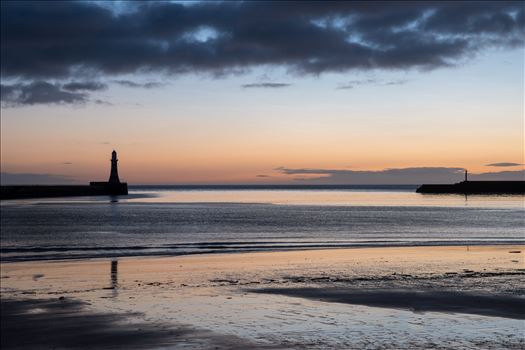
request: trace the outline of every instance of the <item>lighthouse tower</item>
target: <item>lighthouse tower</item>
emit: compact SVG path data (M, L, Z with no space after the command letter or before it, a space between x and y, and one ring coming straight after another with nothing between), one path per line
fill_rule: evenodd
M127 183L120 182L117 163L118 163L117 152L113 149L111 160L111 170L109 180L106 182L90 182L90 193L96 195L124 195L128 194Z
M117 155L116 151L114 150L112 151L111 166L111 170L110 177L108 182L111 186L112 185L120 184L120 179L119 181L117 162L118 162Z

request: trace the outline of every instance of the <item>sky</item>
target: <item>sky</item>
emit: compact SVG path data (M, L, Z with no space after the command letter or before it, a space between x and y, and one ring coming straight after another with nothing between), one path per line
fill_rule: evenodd
M111 150L118 150L120 178L132 184L410 183L461 181L465 167L474 179L525 179L524 70L525 4L519 2L125 2L5 2L1 4L1 183L85 183L108 178Z

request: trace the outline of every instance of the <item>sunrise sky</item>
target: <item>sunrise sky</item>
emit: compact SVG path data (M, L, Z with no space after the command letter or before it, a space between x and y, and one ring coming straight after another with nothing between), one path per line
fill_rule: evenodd
M524 178L524 57L525 13L523 2L443 3L201 3L52 2L28 3L2 2L1 22L2 96L1 123L1 160L2 182L56 183L107 179L112 149L118 150L121 179L133 184L268 183L419 183L429 179L448 181L461 179L462 167L473 173L503 172L500 178Z

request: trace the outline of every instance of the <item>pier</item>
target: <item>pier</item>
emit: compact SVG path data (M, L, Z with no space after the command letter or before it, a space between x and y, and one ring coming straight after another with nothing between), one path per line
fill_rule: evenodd
M453 184L425 184L420 186L416 191L417 193L430 194L525 194L525 181L472 181L468 180L468 172L465 170L465 177L464 181Z
M0 200L15 199L43 198L52 197L63 197L86 196L117 195L128 195L128 190L127 183L120 181L118 174L118 168L117 164L118 160L116 151L112 152L110 177L107 182L100 181L98 182L92 182L88 185L22 185L0 186Z
M446 194L455 194L453 193L462 194L525 194L525 181L470 181L466 182L465 181L453 184L425 184L420 186L416 191L418 193L432 193L437 194L441 193Z

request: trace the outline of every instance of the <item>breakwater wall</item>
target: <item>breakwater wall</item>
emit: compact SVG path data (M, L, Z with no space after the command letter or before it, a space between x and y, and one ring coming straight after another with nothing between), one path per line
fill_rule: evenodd
M89 185L24 185L0 186L0 200L55 197L91 196L106 195L128 195L127 183L114 184L112 185L100 182L98 183L92 183Z
M419 193L440 194L525 194L525 181L465 181L453 184L423 184L415 191Z

